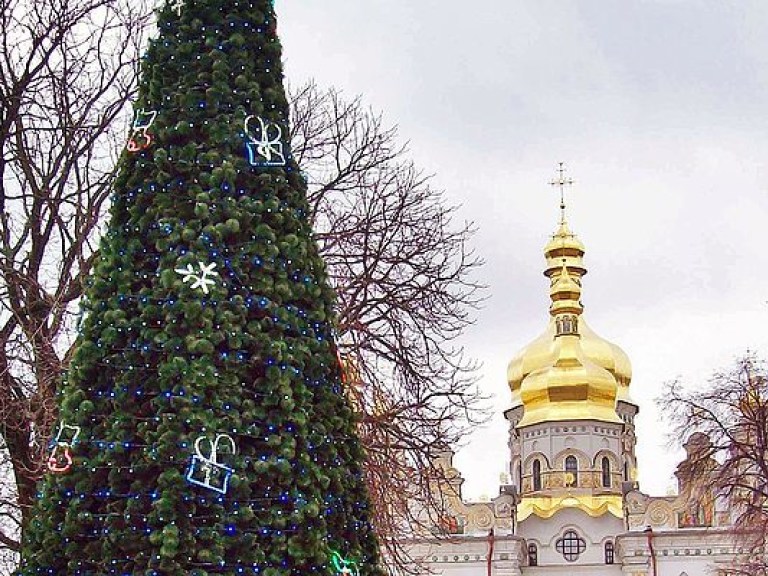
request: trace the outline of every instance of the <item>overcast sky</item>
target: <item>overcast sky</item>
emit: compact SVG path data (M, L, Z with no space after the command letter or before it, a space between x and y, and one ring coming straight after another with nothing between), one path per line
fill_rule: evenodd
M505 410L510 403L505 367L516 352L545 328L548 317L548 284L543 275L543 247L556 226L558 197L548 183L559 161L565 161L576 184L568 198L570 224L587 247L583 299L592 329L623 347L633 362L632 396L640 406L638 455L641 489L656 495L667 492L679 454L670 451L654 402L664 382L679 376L694 385L750 348L768 356L768 231L768 4L763 0L674 1L426 0L276 0L288 80L295 84L313 76L321 86L336 86L351 97L359 94L411 143L412 155L453 202L462 203L460 216L478 225L473 245L486 262L480 278L490 287L490 297L463 341L469 353L484 363L481 384L494 398L493 422L470 438L456 460L466 479L464 496L494 495L507 460Z

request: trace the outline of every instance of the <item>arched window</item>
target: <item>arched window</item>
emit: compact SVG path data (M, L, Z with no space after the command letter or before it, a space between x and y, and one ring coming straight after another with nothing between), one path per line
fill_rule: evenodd
M614 545L612 541L605 542L604 550L604 554L605 564L614 564L615 552Z
M565 458L565 463L566 481L569 485L574 486L578 485L578 463L576 457L572 455Z
M538 566L538 550L536 544L532 543L528 545L528 566Z
M535 459L532 464L533 476L533 487L534 491L539 491L542 489L541 472L541 463L539 459Z
M611 470L610 461L608 457L604 456L601 461L602 481L602 486L606 488L611 488Z
M522 491L522 480L523 476L522 467L522 463L518 462L517 466L517 470L518 488L521 493Z
M629 468L628 463L625 459L623 466L623 473L624 481L629 481Z

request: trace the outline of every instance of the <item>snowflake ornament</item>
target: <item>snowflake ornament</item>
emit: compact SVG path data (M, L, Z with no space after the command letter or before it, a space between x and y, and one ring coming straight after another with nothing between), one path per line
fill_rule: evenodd
M193 281L190 287L192 290L200 288L205 295L209 294L209 286L213 286L217 283L209 277L214 276L218 276L218 272L213 270L216 266L216 262L206 265L198 261L199 272L195 272L194 268L192 264L187 264L186 268L178 269L174 271L183 276L183 282Z

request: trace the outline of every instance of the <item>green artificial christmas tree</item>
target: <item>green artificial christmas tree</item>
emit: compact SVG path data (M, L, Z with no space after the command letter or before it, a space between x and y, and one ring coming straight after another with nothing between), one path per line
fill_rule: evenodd
M311 231L303 177L290 155L288 136L288 107L282 83L281 52L271 0L172 0L158 12L159 37L151 42L144 60L135 118L117 179L110 219L86 293L79 345L60 393L59 418L35 513L26 529L19 575L88 576L321 575L368 576L382 573L361 471L363 455L356 438L353 414L346 398L333 335L333 295Z

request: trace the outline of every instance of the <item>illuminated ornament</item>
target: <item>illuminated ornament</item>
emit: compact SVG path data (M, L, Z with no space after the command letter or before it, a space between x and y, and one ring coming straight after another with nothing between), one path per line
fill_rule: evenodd
M204 294L208 294L209 290L208 288L215 285L215 281L209 278L212 276L218 276L218 272L212 270L216 267L216 263L212 263L208 265L198 262L199 273L195 272L194 268L192 264L187 264L187 267L183 269L175 269L175 271L183 276L183 282L193 281L190 287L194 289L200 288Z
M229 481L234 470L218 461L219 444L223 440L228 444L232 455L236 454L236 445L231 436L224 434L218 434L212 442L208 437L202 436L195 441L195 454L193 455L185 478L192 484L200 486L222 494L227 493ZM211 448L208 455L203 454L202 443L207 442Z
M179 16L181 15L182 9L184 6L184 0L175 0L175 1L171 6L171 7L177 14Z
M343 558L337 551L331 551L331 561L338 575L343 576L359 576L359 569L355 561Z
M250 140L246 145L249 161L252 166L265 167L285 166L286 162L281 139L282 135L282 130L277 124L265 121L261 118L250 114L245 120L244 124L245 132ZM258 121L258 126L252 126L254 119Z
M151 111L147 112L143 109L137 111L132 127L132 132L127 145L128 152L136 152L145 149L151 144L152 138L148 131L157 116L157 111Z
M52 450L47 462L48 469L52 472L59 474L67 473L73 465L73 459L71 451L71 447L75 444L82 428L61 422L56 436L52 443Z
M48 459L48 467L50 471L59 474L67 473L71 468L73 463L71 449L68 445L56 444L53 448L51 454Z

